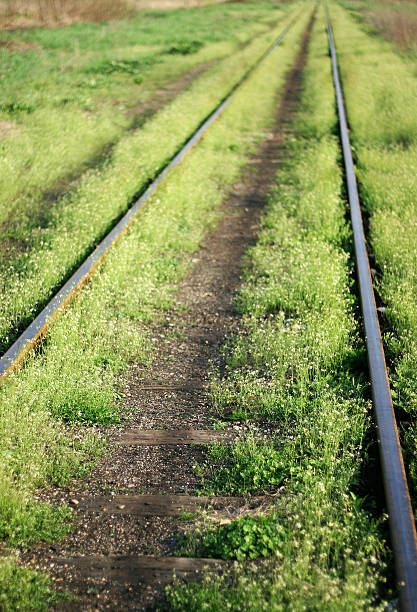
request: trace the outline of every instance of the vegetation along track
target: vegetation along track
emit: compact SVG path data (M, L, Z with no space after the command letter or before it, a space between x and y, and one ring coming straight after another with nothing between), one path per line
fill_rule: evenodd
M133 368L125 402L132 410L132 425L118 436L118 448L89 479L70 492L56 489L41 495L43 501L66 501L82 513L75 533L52 547L45 545L21 555L21 559L47 571L56 580L72 587L83 610L91 605L127 608L154 607L159 587L176 569L180 577L203 573L203 583L178 583L168 591L168 603L175 609L222 609L227 602L239 610L244 602L254 610L269 607L300 609L308 603L312 609L344 609L377 607L380 552L365 512L347 496L355 469L353 463L366 422L361 389L335 372L345 359L351 362L355 347L349 347L349 334L355 334L347 294L347 276L343 245L350 238L339 205L336 148L328 129L332 121L329 87L313 86L313 66L323 65L323 31L312 16L303 37L301 49L286 82L275 127L251 164L254 170L229 198L225 215L196 258L194 272L181 283L177 301L178 313L172 313L161 327L152 326L152 333L161 341L169 329L175 333L155 357L152 368ZM282 206L270 205L259 243L251 251L253 267L236 303L244 320L230 306L232 292L239 286L240 262L245 246L254 242L258 216L270 189L276 165L282 166ZM397 563L402 609L413 609L413 559L402 557L402 544L397 548L395 526L392 531ZM303 177L312 161L327 190L328 217L313 207L320 192L316 181ZM293 139L294 124L320 100L325 108L320 119L308 118L299 130L300 143ZM224 362L217 352L227 329L234 331ZM226 559L266 557L266 561L230 566ZM219 376L212 384L211 399L207 393L209 359ZM416 541L409 501L405 512L411 531L405 545ZM217 408L220 419L213 430L211 400ZM394 496L388 507L395 522L397 500ZM293 185L299 188L299 203L291 202ZM333 463L337 480L322 470ZM332 290L322 283L333 273ZM365 270L371 292L369 266L366 259ZM316 441L310 433L313 425L318 428ZM402 476L400 449L395 443ZM291 162L283 159L283 144ZM207 456L203 446L213 441ZM378 390L373 395L378 413ZM347 510L346 517L339 516L342 506ZM44 349L56 341L52 335ZM311 34L313 49L307 54ZM203 489L196 489L202 475ZM165 429L168 414L171 429ZM331 412L332 392L336 401ZM303 74L304 88L298 88Z

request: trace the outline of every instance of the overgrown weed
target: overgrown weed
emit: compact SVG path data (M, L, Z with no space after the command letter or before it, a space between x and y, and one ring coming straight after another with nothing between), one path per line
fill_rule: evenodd
M0 561L0 607L3 612L13 612L17 610L24 610L30 612L47 612L53 606L67 601L72 598L67 594L59 594L53 588L51 580L45 575L19 566L13 557L3 557Z

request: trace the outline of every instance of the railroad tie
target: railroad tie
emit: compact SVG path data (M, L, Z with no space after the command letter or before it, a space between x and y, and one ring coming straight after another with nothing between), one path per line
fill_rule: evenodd
M171 582L174 577L196 580L202 579L207 572L218 572L232 567L232 562L218 559L144 555L89 555L73 557L52 557L51 562L58 566L70 568L85 578L109 581L134 586L138 584L163 584ZM272 496L263 496L247 498L239 497L222 497L218 496L204 497L181 495L117 495L110 497L97 497L84 508L84 512L102 514L107 516L122 515L135 517L144 516L172 517L187 512L194 513L204 509L229 522L238 516L257 513L260 507L265 508L271 501Z
M207 558L169 557L159 557L148 555L128 556L108 555L95 555L82 557L70 557L66 558L54 557L50 559L55 565L74 569L84 577L99 579L134 585L140 584L165 583L171 582L174 576L196 580L201 579L206 572L218 571L230 567L231 563L226 561Z
M232 442L235 437L237 432L233 431L194 430L152 430L130 429L123 433L119 441L120 446L143 446L195 444L202 445L215 442L221 442L228 443Z
M85 578L134 586L140 584L165 584L171 582L174 576L185 579L199 580L208 572L218 572L232 567L232 562L218 559L144 555L87 555L83 556L52 557L51 561L54 565L70 569ZM84 513L106 516L155 517L179 517L184 513L197 513L205 510L222 521L228 522L240 516L258 513L272 503L272 495L249 497L172 495L156 494L98 496L85 504L81 503L76 507ZM232 442L239 432L233 431L193 430L148 430L132 429L124 432L119 442L121 446L204 444L221 441Z
M174 516L179 516L184 512L194 513L204 509L210 510L228 516L263 503L266 497L251 497L250 501L242 497L173 495L157 494L142 494L140 495L115 495L111 497L105 496L97 496L83 508L86 512L103 513L110 515L153 516L165 517Z

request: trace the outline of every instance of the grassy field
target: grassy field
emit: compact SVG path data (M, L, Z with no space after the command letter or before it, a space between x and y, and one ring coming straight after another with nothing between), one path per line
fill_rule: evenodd
M277 174L277 189L272 193L257 246L252 247L245 281L236 302L242 316L242 328L226 348L228 363L226 376L214 382L212 390L219 420L245 420L255 429L232 446L213 445L207 462L199 466L205 494L247 495L280 490L266 515L240 518L224 526L203 525L188 534L179 553L236 560L232 573L214 582L210 575L204 583L169 587L170 606L175 610L383 610L385 548L381 517L364 508L362 475L363 447L370 424L370 406L364 371L364 347L357 322L358 306L352 292L351 236L342 194L343 187L335 110L323 14L320 10L313 33L305 76L302 108L296 116L284 170ZM258 429L266 425L271 430L260 442Z
M125 210L138 191L152 178L262 53L279 32L270 25L281 20L286 14L281 5L262 4L226 5L171 12L101 25L83 24L57 30L34 30L17 34L3 34L4 40L29 45L40 45L41 49L16 52L3 49L5 78L0 126L6 126L0 172L0 218L2 222L0 288L5 297L0 308L0 349L4 350L74 268ZM133 106L149 101L158 85L195 67L220 58L197 78L143 125L131 130Z
M4 219L4 207L18 198L20 208L22 196L53 189L55 183L76 170L81 163L96 154L125 128L131 126L134 116L159 87L197 65L229 54L255 34L267 30L269 24L276 22L282 13L281 7L274 11L269 3L257 5L210 7L201 10L183 10L155 13L139 13L135 18L100 24L78 24L66 28L38 29L0 34L2 89L0 100L0 124L4 141L2 177L6 171L12 169L16 176L13 187L3 178L0 191L0 219Z
M154 197L138 220L112 251L89 286L54 325L42 350L28 360L23 369L12 375L0 389L0 452L2 459L0 471L0 536L9 556L0 563L0 590L3 601L11 601L9 609L47 609L55 597L46 578L15 565L17 547L25 548L38 541L55 539L71 529L71 511L65 507L54 508L34 501L35 490L50 485L66 485L89 470L103 451L103 442L94 432L94 425L118 422L122 417L120 402L126 368L131 359L143 364L151 358L152 344L143 322L159 318L173 302L177 281L186 272L192 254L218 217L217 209L228 187L238 178L240 170L269 125L276 105L276 96L297 50L297 42L307 19L307 14L292 31L282 48L277 49L238 93L229 107L200 144L172 174ZM255 48L247 47L255 55L265 42L261 39Z
M358 175L363 206L368 218L369 230L369 246L377 269L376 286L382 302L384 342L389 360L394 401L401 420L402 436L414 505L417 501L417 388L416 384L417 364L417 321L415 304L417 299L417 206L416 202L417 120L415 112L415 100L417 92L417 82L414 60L395 54L391 44L369 35L347 13L332 5L332 14L350 125L358 166Z

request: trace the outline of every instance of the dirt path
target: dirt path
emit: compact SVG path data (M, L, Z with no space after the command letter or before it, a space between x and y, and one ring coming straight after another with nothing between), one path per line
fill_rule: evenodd
M235 185L224 205L222 218L215 231L208 236L203 247L194 257L192 272L181 283L178 295L178 311L171 312L163 326L153 329L153 335L161 340L151 368L133 368L127 387L127 407L132 417L126 430L114 433L114 450L68 499L83 511L74 534L53 546L46 545L30 552L26 559L34 566L48 571L57 584L69 589L79 597L77 604L68 603L67 610L134 610L153 609L161 596L162 583L172 575L172 568L176 566L178 575L197 565L194 560L172 558L181 524L176 517L182 510L192 511L202 502L195 499L199 479L193 475L193 467L205 454L205 446L190 443L209 440L212 411L207 387L211 368L223 366L220 350L225 338L240 320L231 303L240 283L243 253L256 241L259 219L289 135L285 128L297 105L312 22L304 36L301 49L295 64L288 75L274 126L242 173L243 181ZM241 500L217 498L211 501L219 512L235 512L243 506ZM56 500L66 496L57 490L52 497ZM253 499L253 505L262 504L262 499ZM228 432L233 437L233 425Z

